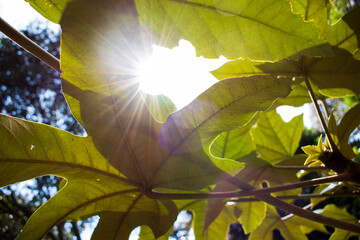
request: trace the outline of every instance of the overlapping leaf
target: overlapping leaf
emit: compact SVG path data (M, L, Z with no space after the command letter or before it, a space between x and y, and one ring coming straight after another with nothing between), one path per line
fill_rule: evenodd
M108 162L96 149L90 137L79 137L63 131L44 125L29 122L1 115L0 120L0 133L2 140L9 143L0 145L0 160L1 164L0 173L2 177L0 182L1 186L44 175L53 174L67 179L67 184L29 219L19 239L40 239L59 221L63 219L80 219L106 211L112 211L124 214L121 221L125 223L129 220L125 213L131 212L135 214L146 211L163 218L168 222L173 220L176 216L177 212L176 206L170 201L159 202L145 197L138 186L127 179L114 168ZM154 229L162 234L166 232L162 226ZM122 229L116 229L121 236L126 236L126 232Z
M329 130L331 133L335 143L344 155L350 159L355 157L356 156L348 142L349 140L350 135L360 124L360 104L357 104L347 112L345 114L338 125L337 126L335 118L333 114L330 115L329 120Z
M71 0L27 0L25 1L29 2L32 7L47 19L55 23L59 23L63 12L66 6Z
M248 76L259 75L259 74L264 75L283 76L297 80L301 80L303 76L307 77L319 88L321 93L327 96L336 97L345 96L351 94L360 94L360 83L357 78L360 72L360 62L352 57L354 56L345 50L338 48L333 48L335 55L331 57L321 58L303 58L300 60L286 59L278 62L270 63L264 63L254 62L247 60L237 60L232 62L228 62L218 69L211 73L220 80L228 78ZM299 105L301 99L298 98L294 105ZM292 104L291 101L287 101L286 104Z
M246 163L245 168L235 176L243 181L251 184L256 187L261 188L264 180L271 186L280 185L298 181L296 174L297 170L285 169L278 168L266 161L251 155L251 154L241 158L248 150L241 148L243 141L248 141L250 127L246 127L228 133L224 133L215 140L211 146L211 153L217 156L240 157L235 159ZM243 225L245 232L251 232L259 226L265 217L266 207L266 203L250 201L246 202L237 203L236 206L240 211L239 222ZM298 145L300 138L296 134L282 144L289 150L282 156L283 160L278 165L302 165L305 159L305 155L300 155L292 157ZM225 205L224 201L220 199L218 200L208 200L211 211L207 211L205 227L212 223L222 211ZM302 122L300 116L290 123L283 123L281 119L275 117L274 121L281 125L282 131L295 130L299 127L302 128ZM219 192L235 191L237 188L228 182L219 184L214 188L214 192ZM299 189L280 193L282 195L291 194L300 194ZM277 144L271 144L268 149L277 149ZM268 112L263 114L269 116L277 113ZM231 146L231 151L227 152L228 146ZM255 144L250 139L251 145Z
M268 206L265 220L262 223L257 229L252 232L249 239L264 239L269 240L267 239L272 239L273 235L273 230L278 229L282 235L286 239L304 239L304 240L308 239L305 234L310 232L313 230L318 230L323 232L327 232L326 231L325 227L321 224L305 219L300 218L295 216L287 219L282 219L276 211L276 209L272 206Z
M334 205L327 205L324 209L322 214L326 216L338 219L356 224L359 224L359 220L355 217L347 213L345 209L341 209L337 207ZM331 240L342 239L348 239L352 236L355 236L360 237L358 233L353 232L340 229L335 229L334 233L332 234L330 238Z
M304 50L309 51L305 54L313 56L327 56L332 53L325 41L319 38L318 31L313 23L304 23L301 17L291 13L289 4L285 1L260 1L254 2L250 0L238 2L233 0L219 1L210 1L206 0L190 1L146 0L137 0L137 7L143 22L151 28L158 36L158 43L167 46L174 46L180 38L190 40L197 50L197 54L210 58L217 58L221 55L231 59L246 58L261 60L279 60Z
M206 222L206 213L212 210L209 205L207 200L189 200L185 201L175 201L179 209L190 210L193 212L193 225L195 238L198 239L210 240L225 239L227 235L229 228L230 224L237 222L237 219L234 210L234 206L226 206L212 223L205 228Z
M329 6L327 1L317 0L312 1L300 0L291 0L293 13L301 13L305 20L314 20L319 29L321 33L327 40L331 45L348 50L351 54L358 52L359 44L359 38L360 8L356 8L347 13L344 17L331 26L328 23L328 10ZM359 59L358 57L355 58Z
M288 123L283 122L281 118L274 110L270 112L262 113L260 118L255 128L251 130L252 135L254 139L256 146L256 151L260 154L261 158L273 164L277 163L283 159L293 156L298 146L301 136L303 129L303 116L301 115L294 118Z

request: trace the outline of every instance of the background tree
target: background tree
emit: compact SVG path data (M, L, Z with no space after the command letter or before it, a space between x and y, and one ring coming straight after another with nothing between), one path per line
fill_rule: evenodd
M73 117L65 101L61 88L60 74L30 54L6 37L0 35L0 112L28 120L34 121L51 125L79 135L85 134L83 128ZM43 176L20 186L9 186L1 189L0 196L0 224L1 228L0 235L0 239L13 239L19 234L25 223L34 211L57 192L60 179L53 176ZM59 58L59 33L49 29L45 23L37 22L32 22L22 33L55 56ZM48 239L61 240L69 239L74 236L80 239L80 232L85 227L77 222L72 222L70 227L65 228L65 223L61 222L47 236Z

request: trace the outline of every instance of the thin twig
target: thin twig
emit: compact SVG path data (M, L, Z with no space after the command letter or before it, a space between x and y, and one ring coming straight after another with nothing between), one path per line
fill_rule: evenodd
M0 31L3 33L13 41L30 53L42 61L55 70L60 73L62 73L60 66L60 61L55 57L43 49L31 40L24 35L22 34L10 25L3 19L0 16Z
M295 215L291 213L289 214L288 214L280 219L282 220L280 221L284 221L289 219L295 216ZM301 208L304 210L306 210L311 209L312 205L312 203L309 203L309 204Z
M309 82L308 78L305 75L304 80L310 96L314 105L323 130L324 131L330 146L329 145L331 152L339 151L336 146L331 136L329 129L328 129L323 116L320 109L315 95L313 91Z
M357 194L351 193L345 193L347 194L341 193L333 193L331 194L305 194L293 195L289 195L275 196L279 199L287 200L292 199L292 200L301 199L320 198L326 198L335 197L333 198L340 197L360 197L360 195L358 192ZM241 198L228 200L231 202L257 202L262 201L256 198L244 198L246 197Z
M292 170L301 170L312 171L316 171L329 170L328 168L321 166L296 166L276 165L271 166L277 169Z
M322 106L324 110L325 117L328 119L329 119L329 112L327 106L327 105L324 99L320 99L320 101L319 99L320 103Z

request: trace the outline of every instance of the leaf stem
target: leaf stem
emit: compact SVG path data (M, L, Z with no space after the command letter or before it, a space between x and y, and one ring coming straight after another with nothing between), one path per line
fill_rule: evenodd
M326 225L358 233L360 233L360 225L358 225L339 220L318 214L314 213L315 212L305 210L300 207L290 204L268 194L263 194L261 195L257 195L256 198L283 210L303 218L320 223ZM227 181L241 189L248 190L254 189L254 187L247 183L243 181L236 178L232 178Z
M157 199L222 199L239 197L254 196L266 194L294 189L299 188L312 186L326 183L344 181L347 179L347 175L343 174L344 175L339 175L326 177L305 181L294 183L271 187L258 189L251 186L252 188L242 190L242 191L221 192L201 193L163 193L151 191L146 193L150 198ZM234 181L229 179L228 181Z
M324 110L325 117L328 119L329 119L329 112L327 106L327 105L324 99L320 99L320 101L319 99L320 103L322 106Z
M285 200L290 199L294 200L299 199L321 198L326 198L335 197L333 198L340 197L360 197L360 193L331 193L329 194L308 194L290 195L286 195L276 196L276 198ZM254 202L263 201L256 198L237 198L239 199L234 199L228 200L231 202Z
M301 170L314 171L329 170L328 168L321 166L293 166L289 165L291 166L281 165L273 165L272 167L276 168L276 169L293 170Z
M60 66L60 61L55 57L43 49L26 36L22 34L14 28L3 19L0 16L0 31L3 33L13 41L23 48L31 54L42 61L55 70L60 73L62 73Z
M336 146L331 136L329 129L328 129L323 116L320 109L319 105L318 105L316 97L312 89L308 79L306 75L304 78L305 83L311 99L315 108L323 130L324 131L330 146L329 146L331 151L333 152L335 151L339 151Z

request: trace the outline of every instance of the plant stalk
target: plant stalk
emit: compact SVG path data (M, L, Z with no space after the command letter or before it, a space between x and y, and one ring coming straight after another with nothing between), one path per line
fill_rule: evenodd
M265 188L258 189L253 187L248 189L245 189L241 191L223 192L201 193L163 193L151 191L146 193L150 198L157 199L221 199L241 197L254 196L289 190L299 188L312 186L326 183L343 181L347 180L347 175L335 175L337 176L332 176L294 183L283 185ZM228 181L234 181L229 179Z
M319 106L315 95L312 89L308 79L306 75L304 78L305 83L311 99L315 108L319 119L322 127L330 146L329 145L331 152L339 151L336 146L332 138L329 130L326 124L323 116Z
M328 194L306 194L292 195L288 195L276 196L276 198L286 200L292 199L291 200L301 199L320 198L329 198L334 197L332 198L341 197L360 197L360 195L358 192L357 194L349 193L343 194L345 193L332 193ZM234 199L228 200L231 202L257 202L262 201L256 198L237 198L239 199Z
M312 171L316 171L329 170L328 168L321 166L294 166L276 165L271 166L277 169L292 170L301 170Z
M0 31L5 35L24 49L42 61L55 70L60 73L62 73L60 66L60 61L55 57L43 49L26 36L22 34L14 28L3 19L0 16Z
M298 216L310 220L326 225L358 233L360 233L360 225L358 225L339 220L318 214L314 213L315 212L305 210L300 207L290 204L268 194L262 194L255 197L260 200L272 205L278 208ZM250 190L255 188L248 183L243 181L236 178L232 178L227 181L239 188L245 190Z

